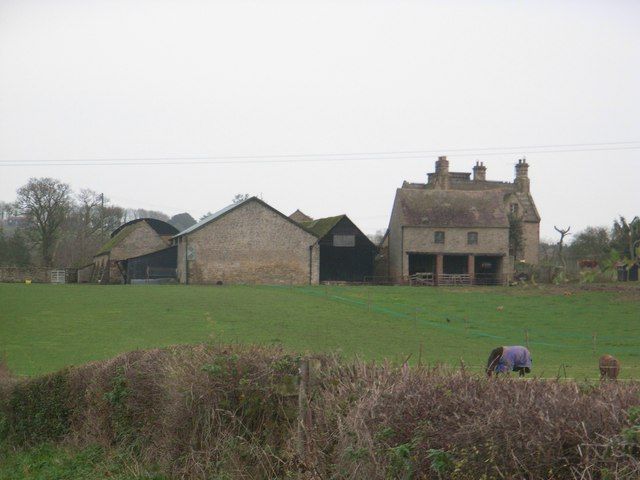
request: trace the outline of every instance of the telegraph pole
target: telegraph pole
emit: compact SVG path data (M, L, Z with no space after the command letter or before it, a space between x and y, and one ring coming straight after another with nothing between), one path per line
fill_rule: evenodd
M100 196L101 200L100 219L101 240L101 242L103 241L104 237L104 193L101 193Z

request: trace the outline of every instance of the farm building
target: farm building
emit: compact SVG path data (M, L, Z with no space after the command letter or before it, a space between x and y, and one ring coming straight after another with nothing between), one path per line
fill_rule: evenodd
M320 282L333 281L360 282L370 280L373 275L373 266L377 248L366 235L362 233L354 223L345 215L312 220L298 222L317 237L320 250L319 278Z
M110 238L99 250L94 257L94 266L91 281L105 284L110 283L124 283L126 279L126 272L123 268L121 261L165 249L170 246L172 236L178 233L178 229L163 221L150 218L134 219L122 225L112 232Z
M230 205L208 216L196 224L175 236L173 240L178 249L177 275L180 283L212 284L221 283L278 284L318 284L319 247L315 235L257 197L252 197L244 201Z
M314 220L298 211L300 223L284 215L260 199L253 197L242 202L231 205L205 218L197 224L181 232L174 237L174 244L178 246L177 272L180 283L224 283L277 284L317 284L321 281L362 281L364 276L372 274L375 247L345 215L324 219Z
M515 182L486 181L486 167L478 161L473 170L473 180L467 172L449 172L449 164L446 157L439 157L434 174L429 172L427 183L404 183L396 192L388 231L382 249L387 252L385 260L389 276L394 282L403 283L412 279L426 284L477 283L504 283L513 270L514 258L532 264L538 263L539 227L540 218L531 195L527 163L521 159L516 166Z
M303 222L312 221L313 219L314 218L308 216L298 209L290 215L289 214L289 218L298 223Z
M157 283L169 281L175 281L177 264L177 246L174 245L154 252L118 261L120 269L124 274L124 283Z

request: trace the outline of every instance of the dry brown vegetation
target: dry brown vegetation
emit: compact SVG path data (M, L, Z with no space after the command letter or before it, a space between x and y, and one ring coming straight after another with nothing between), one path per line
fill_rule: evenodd
M125 450L141 463L156 464L174 478L288 478L385 479L389 478L460 479L498 478L615 479L640 477L639 447L640 437L640 383L609 382L592 385L534 380L486 379L460 371L422 368L400 369L385 364L347 363L328 357L314 358L308 396L299 397L298 358L279 350L254 347L195 346L133 352L115 358L37 378L3 382L0 391L0 442L13 446L26 446L44 442L57 442L79 447L94 444ZM299 406L309 406L308 430L300 429Z

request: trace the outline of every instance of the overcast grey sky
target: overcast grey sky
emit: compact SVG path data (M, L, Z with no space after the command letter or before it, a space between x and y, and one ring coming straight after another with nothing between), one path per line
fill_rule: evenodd
M239 192L257 194L287 215L297 208L314 217L346 213L367 233L387 226L395 190L405 180L424 181L438 155L448 155L453 171L469 171L477 158L485 162L489 179L510 180L518 157L528 157L533 194L542 216L542 237L555 237L553 225L572 226L575 231L587 225L609 225L615 216L640 214L640 1L429 2L425 1L242 1L182 1L0 0L0 200L13 201L16 189L33 176L53 176L71 184L74 189L93 188L123 206L159 209L171 214L187 211L196 217L223 207ZM168 166L81 165L91 159L135 159L170 158ZM25 165L29 160L80 160L79 165ZM214 157L217 164L187 164L184 159ZM265 158L271 155L348 154L344 155ZM543 153L538 145L579 145L548 148L554 153ZM408 151L425 153L376 155L370 153Z

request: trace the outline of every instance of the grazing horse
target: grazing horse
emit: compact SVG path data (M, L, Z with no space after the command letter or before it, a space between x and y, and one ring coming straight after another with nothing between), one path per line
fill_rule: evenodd
M489 377L494 373L507 373L510 371L517 371L521 377L531 372L532 362L531 354L528 349L522 346L505 346L498 347L493 350L488 358L486 372Z
M620 370L620 362L614 357L607 354L600 357L599 362L599 368L601 376L601 380L608 379L612 380L616 380L619 374Z

